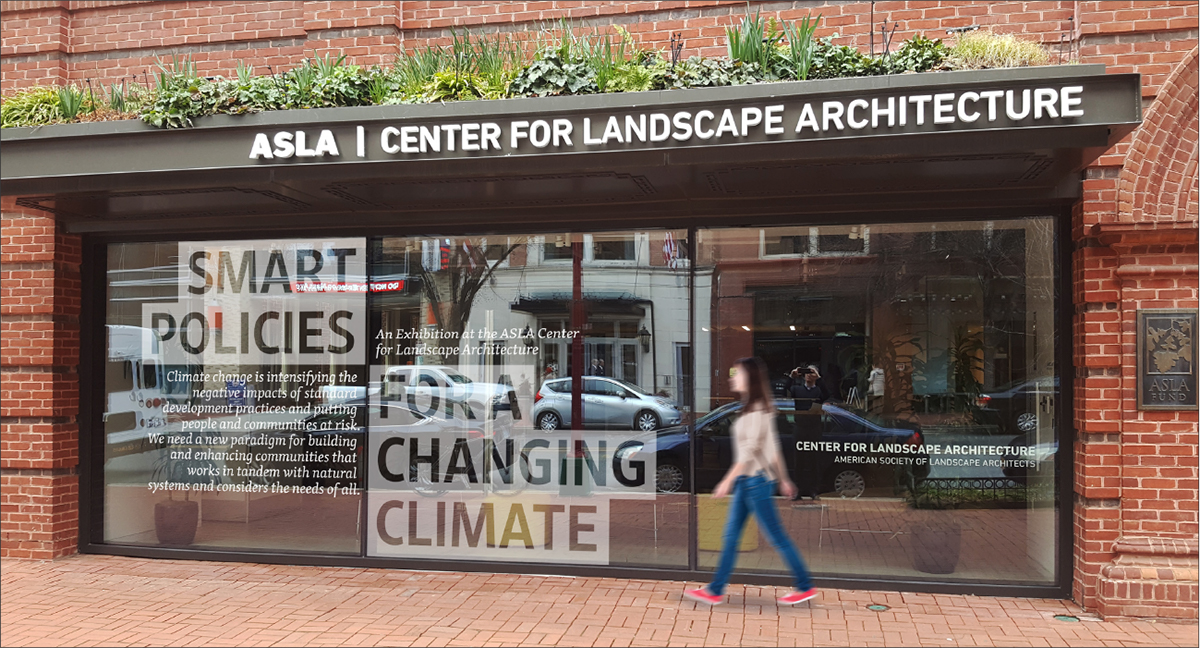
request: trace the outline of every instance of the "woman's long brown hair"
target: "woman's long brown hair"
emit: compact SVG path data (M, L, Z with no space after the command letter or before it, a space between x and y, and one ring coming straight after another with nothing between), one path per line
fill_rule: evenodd
M758 408L762 408L769 412L775 411L766 364L760 357L745 357L737 360L735 366L739 372L744 372L747 377L747 392L741 395L743 406L743 412Z

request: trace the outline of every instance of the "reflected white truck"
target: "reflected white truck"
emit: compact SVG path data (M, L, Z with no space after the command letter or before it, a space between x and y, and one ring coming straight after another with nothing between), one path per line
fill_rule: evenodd
M135 454L148 450L149 434L166 425L163 409L168 397L164 390L165 380L158 340L150 328L110 324L107 328L108 346L105 376L105 387L108 392L103 420L106 437L106 455L110 458L127 454Z

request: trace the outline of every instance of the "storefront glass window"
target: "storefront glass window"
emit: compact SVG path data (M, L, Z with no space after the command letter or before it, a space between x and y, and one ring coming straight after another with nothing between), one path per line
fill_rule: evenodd
M687 452L669 467L656 463L657 430L677 426L676 440L685 442L686 400L678 390L692 383L676 372L674 345L688 342L689 270L685 262L686 232L657 231L488 237L486 254L479 237L388 237L372 241L372 268L389 268L392 289L371 293L372 339L368 427L370 465L367 510L367 555L400 558L600 565L688 566Z
M1054 464L1057 449L1054 317L1054 227L1050 218L970 223L932 223L700 230L696 276L712 275L707 305L697 280L696 342L711 351L711 383L697 392L696 473L700 566L712 570L718 557L723 502L706 497L730 463L729 425L738 406L721 377L738 356L763 356L773 377L784 449L803 499L778 502L787 527L816 572L825 575L946 579L983 582L1048 583L1054 582L1057 530ZM753 530L744 536L742 564L748 571L781 572L784 565ZM793 399L792 385L808 382L821 387L823 404Z
M708 496L732 462L731 427L739 406L725 379L737 357L760 355L770 368L785 454L803 498L777 502L790 531L818 575L1023 584L1054 583L1057 550L1054 220L1048 218L950 223L822 223L766 228L710 228L679 230L145 243L109 246L104 388L104 540L118 544L361 555L400 559L713 569L727 503ZM742 571L780 574L780 560L753 528L743 537ZM797 400L791 386L811 382L824 396L815 404Z
M359 514L364 468L362 434L354 434L365 398L365 239L300 239L127 244L110 246L108 255L104 424L104 540L111 543L223 549L359 553Z

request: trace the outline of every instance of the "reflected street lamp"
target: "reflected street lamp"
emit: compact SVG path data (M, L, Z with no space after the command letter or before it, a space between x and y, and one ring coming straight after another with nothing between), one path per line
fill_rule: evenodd
M644 352L649 351L650 347L651 334L643 324L637 334L638 339L641 343Z

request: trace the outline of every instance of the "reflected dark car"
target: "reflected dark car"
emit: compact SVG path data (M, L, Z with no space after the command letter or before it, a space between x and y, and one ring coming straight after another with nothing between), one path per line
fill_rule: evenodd
M1052 398L1057 395L1059 383L1057 377L1043 377L1008 384L980 394L977 400L980 422L987 425L996 425L1000 433L1017 435L1032 432L1038 429L1040 418L1053 415L1053 409L1042 408L1042 400L1047 397Z
M1058 439L1036 442L1037 432L1033 431L1016 437L1010 442L1009 447L1014 449L1012 461L1007 456L1002 470L1004 475L1017 483L1028 484L1053 479L1058 445Z
M847 498L854 498L873 488L895 489L914 485L927 478L930 468L921 430L916 424L884 420L840 404L825 403L810 422L797 415L792 400L776 400L777 422L783 454L792 478L802 489L807 482L823 493L834 493ZM656 481L661 492L688 491L691 476L688 466L695 465L695 486L698 492L711 491L732 465L733 454L731 428L742 403L734 402L719 407L698 420L693 426L680 426L659 431L655 439ZM810 447L824 442L826 449L836 445L838 450L797 450L798 441ZM846 451L847 444L861 444L867 449ZM689 434L694 427L696 441L694 449ZM804 471L815 471L813 476L805 476Z

